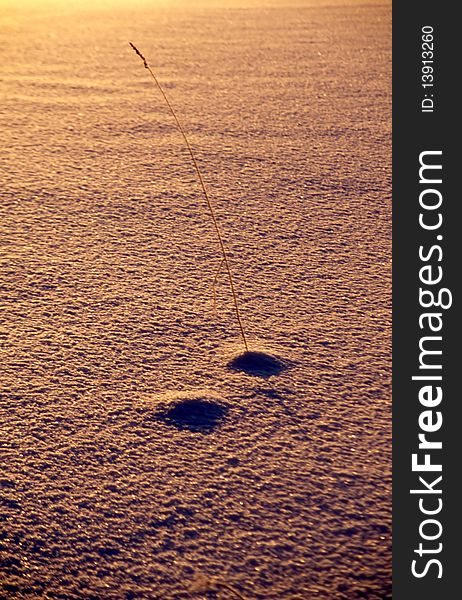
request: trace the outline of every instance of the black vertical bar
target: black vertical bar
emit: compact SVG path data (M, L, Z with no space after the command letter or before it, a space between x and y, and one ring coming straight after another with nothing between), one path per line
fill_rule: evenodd
M462 434L460 413L461 395L456 383L456 374L459 370L460 293L461 263L459 207L462 203L461 193L457 186L459 150L457 141L461 132L460 103L457 99L461 69L460 30L454 4L424 0L417 2L393 2L393 436L393 600L446 600L462 596L459 580L459 540L461 529L458 513L462 505L458 490ZM445 305L452 296L452 307L422 307L419 295L420 288L434 293L436 303L442 288ZM435 395L439 386L443 394L441 402L433 407L423 405L418 394L427 385ZM442 471L412 471L412 454L418 454L417 462L422 463L427 453L432 464L442 464ZM419 449L419 434L425 434L425 440L442 441L442 449ZM425 340L423 348L442 351L441 355L426 355L420 360L422 338L426 336L441 336L441 340ZM424 156L423 161L443 169L426 169L419 175L421 152L435 151ZM431 321L435 329L442 324L441 331L430 331L428 317L419 318L425 313L439 314ZM441 412L442 427L433 432L427 432L420 428L436 424ZM435 226L441 213L441 227L426 230L419 222L420 214L427 225ZM441 282L428 284L422 282L430 273L432 280L442 273ZM420 206L438 202L442 196L441 206L432 210ZM415 377L441 377L441 381L434 379L411 379ZM414 494L409 490L424 490ZM421 368L429 364L435 368ZM430 265L430 270L419 271Z

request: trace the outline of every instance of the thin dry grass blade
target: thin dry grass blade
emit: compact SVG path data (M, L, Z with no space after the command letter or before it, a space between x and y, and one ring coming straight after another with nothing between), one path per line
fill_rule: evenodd
M213 299L213 311L215 316L216 314L216 289L218 281L218 278L221 271L221 269L224 263L224 259L222 259L215 274L212 287Z
M235 312L243 341L246 351L249 350L245 333L240 313L233 277L220 230L218 224L215 213L196 159L190 144L183 128L165 92L144 56L132 42L129 42L130 46L143 62L144 66L149 72L162 95L172 115L178 129L183 138L189 152L192 161L205 199L211 216L220 247L223 258L222 262L224 263L227 271L232 295Z

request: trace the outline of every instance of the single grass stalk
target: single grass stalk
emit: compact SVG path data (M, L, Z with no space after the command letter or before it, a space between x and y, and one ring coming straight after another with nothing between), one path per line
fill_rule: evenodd
M236 316L245 348L247 353L249 350L240 312L232 274L229 262L214 210L203 179L196 159L190 144L183 128L165 92L143 54L137 48L132 42L129 42L130 46L143 62L145 67L149 72L162 95L176 124L177 128L182 136L188 150L196 172L207 205L211 216L222 254L222 263L224 263L228 275L234 306ZM214 295L215 289L217 274L213 283ZM214 296L214 304L215 302L215 295Z
M212 287L213 299L213 311L215 316L216 314L216 298L217 294L216 291L218 280L219 275L224 262L224 259L222 259L215 274Z

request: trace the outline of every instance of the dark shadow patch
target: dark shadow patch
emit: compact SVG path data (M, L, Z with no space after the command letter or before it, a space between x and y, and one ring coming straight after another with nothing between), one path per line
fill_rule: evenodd
M228 363L228 367L233 370L242 371L250 375L266 378L274 375L278 375L287 368L287 365L277 358L267 353L255 351L247 351L237 356Z
M159 419L179 429L184 430L186 429L194 432L209 433L215 429L223 419L227 412L227 408L215 401L200 399L183 399L175 402L159 412L157 416Z
M119 554L120 554L120 549L119 549L115 547L111 547L107 546L109 547L102 547L97 550L98 554L103 557L108 557L115 556Z

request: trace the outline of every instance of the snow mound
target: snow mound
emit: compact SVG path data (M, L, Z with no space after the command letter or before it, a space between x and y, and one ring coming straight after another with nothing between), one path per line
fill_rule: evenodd
M269 377L273 375L277 375L287 368L287 364L278 358L270 354L260 351L246 351L233 358L228 364L228 367L233 370L243 371L244 372L251 375L263 377Z
M177 428L183 430L189 430L193 432L209 433L218 427L225 417L229 409L225 405L214 398L200 397L186 397L180 394L177 398L173 398L169 403L161 404L158 408L156 415L157 419Z

